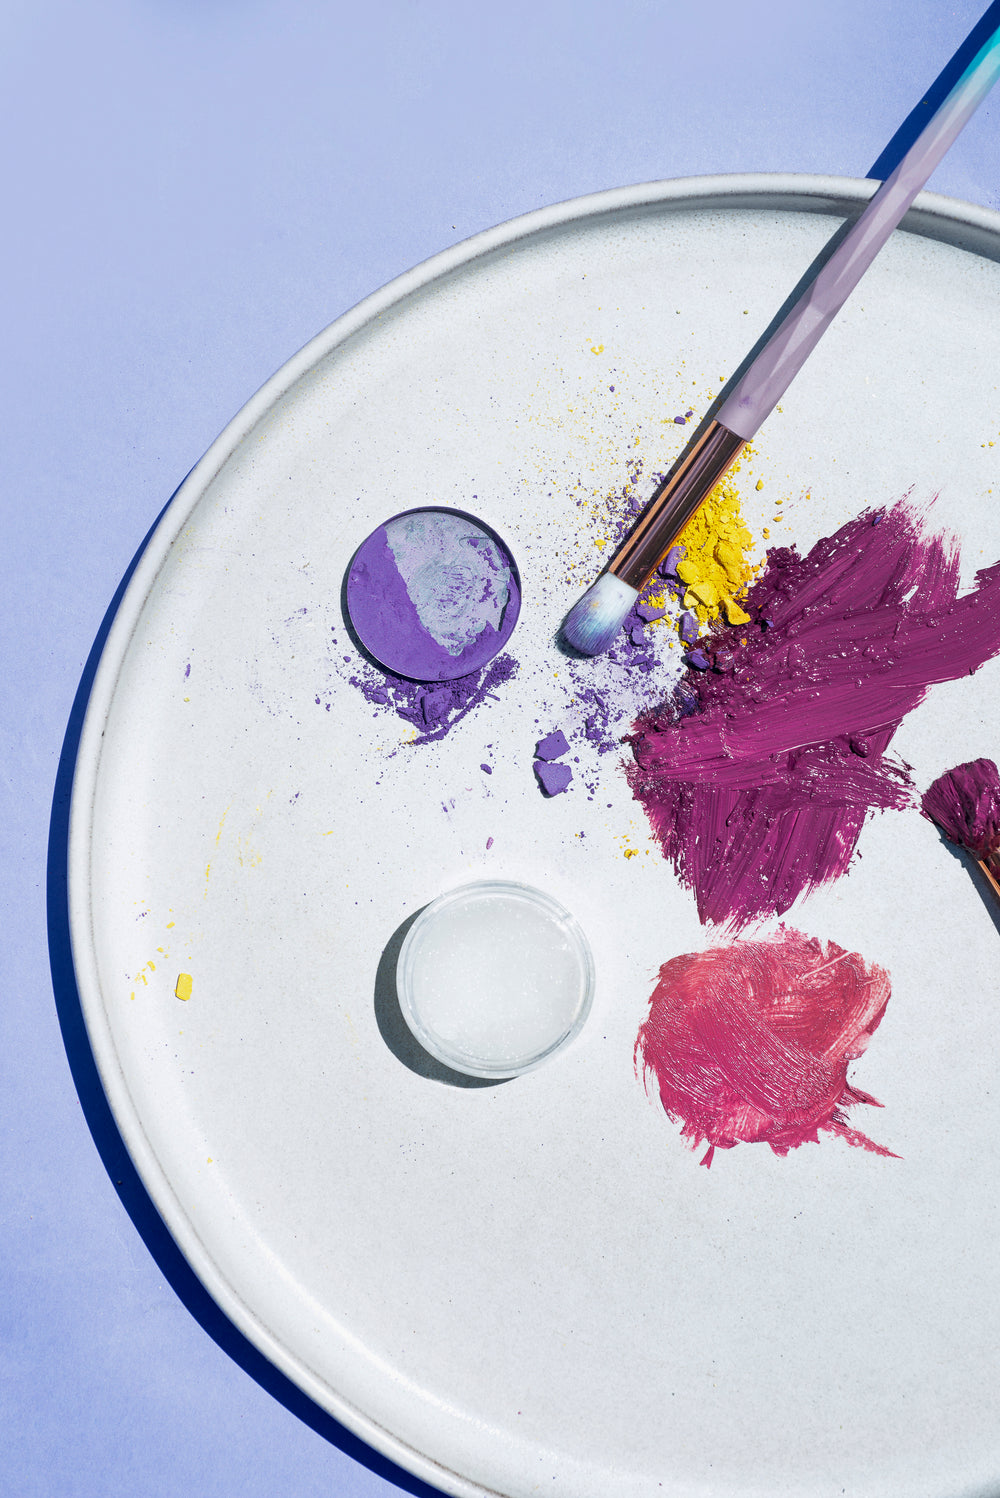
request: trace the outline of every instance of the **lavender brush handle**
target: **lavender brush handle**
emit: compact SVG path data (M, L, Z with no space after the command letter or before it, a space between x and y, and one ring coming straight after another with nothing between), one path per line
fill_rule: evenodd
M898 224L933 171L1000 74L1000 28L978 53L891 175L881 184L864 211L800 298L796 302L718 410L715 419L739 437L749 441L771 411Z

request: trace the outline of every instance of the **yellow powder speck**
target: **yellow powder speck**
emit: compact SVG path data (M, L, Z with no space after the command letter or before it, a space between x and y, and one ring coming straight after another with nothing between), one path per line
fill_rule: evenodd
M178 976L175 988L175 995L179 1000L188 1001L191 997L193 985L192 975L183 973Z
M638 855L638 849L626 848L624 851L624 857L627 859L631 859Z
M761 491L764 487L762 478L758 480L755 486L756 491Z
M175 922L172 921L168 923L166 929L171 929L175 926Z
M130 999L134 1001L135 997L135 993L134 991L130 993Z
M596 355L598 355L604 351L604 345L602 344L591 347L591 352Z
M765 539L768 539L770 534L769 530L766 526L762 530L762 534Z

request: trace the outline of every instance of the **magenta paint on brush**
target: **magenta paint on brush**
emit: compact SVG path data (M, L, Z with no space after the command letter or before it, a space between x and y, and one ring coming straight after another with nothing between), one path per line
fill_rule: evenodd
M921 806L925 815L936 824L950 841L964 848L979 859L984 860L1000 854L1000 774L995 763L986 757L954 766L932 783L921 799Z
M752 624L718 628L706 641L709 669L688 671L667 706L643 714L634 726L629 781L678 877L696 894L700 918L736 929L787 910L798 896L847 872L868 813L913 805L914 793L907 766L886 757L894 732L932 684L966 676L1000 651L1000 562L978 572L974 588L960 597L958 548L925 531L913 510L902 501L884 512L862 514L800 557L794 548L775 549L745 602Z
M519 573L507 545L480 520L457 510L431 507L407 511L382 524L360 545L349 567L346 586L347 613L358 638L375 661L398 676L421 682L445 682L470 677L484 668L502 650L516 625L521 601Z

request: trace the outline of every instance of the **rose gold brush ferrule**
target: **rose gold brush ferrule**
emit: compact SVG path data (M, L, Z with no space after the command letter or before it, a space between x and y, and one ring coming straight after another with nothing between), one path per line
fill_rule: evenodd
M686 525L742 451L746 441L714 420L686 450L654 495L609 565L608 571L640 593Z
M985 858L977 861L996 899L1000 903L1000 852L990 854Z

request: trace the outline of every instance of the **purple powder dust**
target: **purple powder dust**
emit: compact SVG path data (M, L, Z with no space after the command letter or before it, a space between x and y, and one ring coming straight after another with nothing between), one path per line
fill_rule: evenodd
M442 738L473 709L486 699L496 700L497 689L514 677L518 669L517 662L508 655L500 655L478 672L431 687L388 672L365 666L365 674L350 676L350 681L374 707L390 709L419 731L412 744L435 742Z

